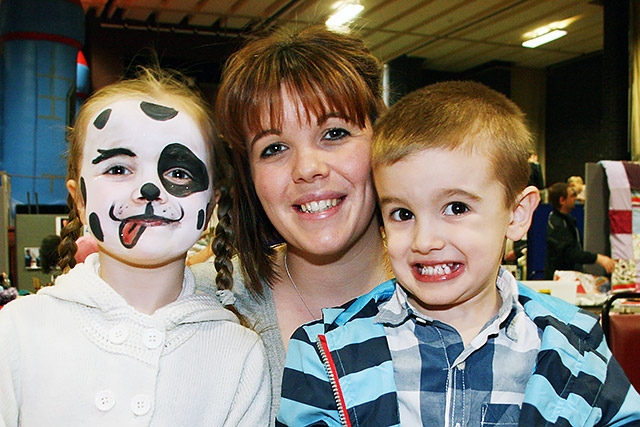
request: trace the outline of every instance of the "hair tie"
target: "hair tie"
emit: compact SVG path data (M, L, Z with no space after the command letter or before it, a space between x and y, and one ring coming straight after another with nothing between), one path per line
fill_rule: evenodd
M221 304L224 306L233 305L237 299L231 290L226 289L224 290L220 290L216 291L216 296Z

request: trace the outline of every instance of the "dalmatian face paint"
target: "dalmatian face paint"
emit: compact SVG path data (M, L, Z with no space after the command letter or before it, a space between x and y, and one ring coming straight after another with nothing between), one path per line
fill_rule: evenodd
M132 262L153 263L183 255L197 241L206 225L207 214L213 193L212 174L207 165L208 148L195 121L187 114L168 106L136 100L121 100L113 103L98 114L89 127L82 160L80 186L85 208L85 213L91 232L98 240L102 250Z

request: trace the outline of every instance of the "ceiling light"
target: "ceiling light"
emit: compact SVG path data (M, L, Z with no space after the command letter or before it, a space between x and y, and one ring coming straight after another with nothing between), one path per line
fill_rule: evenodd
M552 41L560 38L566 35L567 31L556 29L531 39L524 41L522 44L523 47L531 48L535 48L544 44L548 43Z
M364 6L356 2L342 2L337 6L337 10L329 17L325 23L327 27L342 27L353 20L354 18L364 10Z

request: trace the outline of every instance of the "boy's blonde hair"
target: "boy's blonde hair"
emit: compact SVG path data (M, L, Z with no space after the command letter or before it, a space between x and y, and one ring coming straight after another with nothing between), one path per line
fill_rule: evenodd
M471 153L488 156L496 177L505 187L505 204L510 207L515 202L518 195L527 185L530 171L528 161L531 144L531 135L527 127L523 113L516 104L503 95L480 83L469 81L449 81L430 85L409 94L399 100L375 123L372 147L372 169L390 165L412 154L429 148L448 149L462 149Z

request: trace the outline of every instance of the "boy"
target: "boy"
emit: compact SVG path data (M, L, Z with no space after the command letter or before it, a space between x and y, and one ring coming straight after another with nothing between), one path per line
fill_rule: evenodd
M304 326L291 339L283 381L282 404L278 419L281 425L437 426L524 425L619 425L640 421L640 399L607 347L597 318L571 305L521 286L500 265L505 239L519 240L526 232L540 197L537 188L527 185L529 170L527 162L530 137L521 110L504 96L476 82L447 82L428 86L399 100L376 124L372 150L374 178L380 202L390 261L396 277L343 307L324 311L324 320Z

